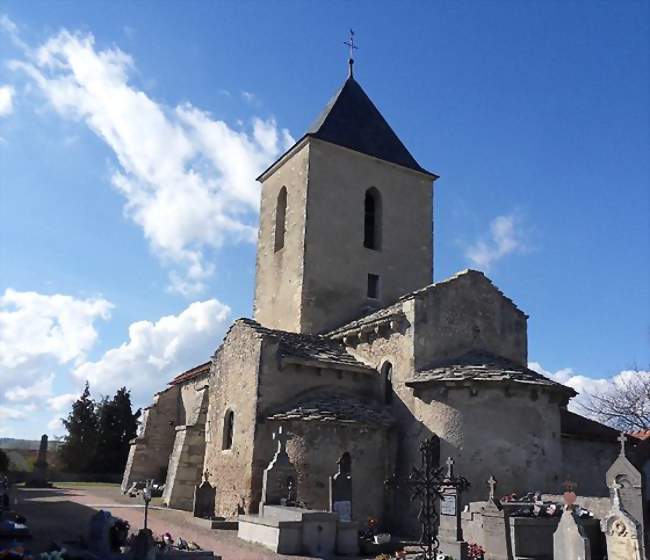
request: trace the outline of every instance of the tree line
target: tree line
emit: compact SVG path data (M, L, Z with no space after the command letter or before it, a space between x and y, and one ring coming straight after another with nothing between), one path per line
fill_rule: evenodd
M59 455L64 468L67 472L117 474L123 472L129 454L129 441L136 436L138 419L140 415L140 410L133 412L129 390L125 387L119 388L112 398L105 396L96 401L91 398L89 385L87 381L83 393L72 405L72 409L63 423L67 432L59 449Z

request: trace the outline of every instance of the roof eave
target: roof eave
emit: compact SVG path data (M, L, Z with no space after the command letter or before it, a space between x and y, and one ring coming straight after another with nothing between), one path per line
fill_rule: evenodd
M308 132L301 137L296 143L287 150L257 177L256 181L261 182L265 181L275 170L306 144L307 140L315 140L336 146L378 160L382 162L419 175L422 175L435 182L440 176L423 168L417 169L402 165L367 154L339 144L333 143L318 137L315 133Z

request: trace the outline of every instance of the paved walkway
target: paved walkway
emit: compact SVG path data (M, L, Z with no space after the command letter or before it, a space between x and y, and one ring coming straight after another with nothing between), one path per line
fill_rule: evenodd
M34 552L41 552L47 549L50 543L76 539L87 535L90 518L101 508L129 522L133 531L143 526L144 513L141 498L131 498L120 493L118 486L79 486L59 489L37 489L15 488L13 492L16 510L25 515L34 537L30 545ZM189 512L156 507L149 507L148 525L156 536L168 531L174 538L181 537L188 541L193 541L206 550L212 550L226 560L306 560L306 557L279 555L257 545L239 540L235 531L213 530L201 527Z

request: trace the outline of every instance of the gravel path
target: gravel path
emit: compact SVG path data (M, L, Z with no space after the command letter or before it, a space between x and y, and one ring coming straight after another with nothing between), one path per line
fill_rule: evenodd
M34 537L30 546L35 553L46 550L50 543L76 539L82 535L86 536L91 516L100 509L109 510L113 515L129 522L133 531L143 526L144 511L141 498L131 498L120 493L118 486L88 486L81 485L74 487L43 489L16 488L13 492L16 510L25 515ZM213 530L201 527L189 512L155 507L149 509L149 526L156 536L168 531L176 539L179 535L188 541L194 541L204 549L213 551L225 560L265 560L269 559L306 560L306 557L276 554L260 546L239 540L235 531Z

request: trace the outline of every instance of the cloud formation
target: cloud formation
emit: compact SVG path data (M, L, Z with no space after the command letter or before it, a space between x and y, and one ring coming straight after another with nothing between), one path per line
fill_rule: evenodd
M139 405L148 402L154 392L158 391L177 374L208 360L221 342L230 314L230 309L215 299L193 303L177 315L164 316L155 322L143 321L132 323L129 328L129 339L121 345L107 351L96 361L83 363L75 368L73 374L81 382L88 380L94 394L109 394L126 384L131 391L134 401Z
M125 197L125 214L141 228L153 251L170 269L170 288L187 296L200 292L215 268L206 257L206 250L220 248L224 243L253 242L256 235L259 187L254 178L295 141L286 129L280 129L273 118L252 118L247 129L237 130L187 102L172 108L156 101L129 82L129 75L134 69L134 59L117 47L98 49L91 34L75 33L63 30L37 49L26 49L25 60L13 60L9 67L25 72L59 115L85 124L114 152L118 165L111 178L112 184Z
M626 380L639 376L650 376L650 370L622 370L611 377L607 378L593 378L577 373L571 368L564 368L553 372L546 370L539 362L530 362L527 367L556 381L572 388L580 394L570 401L568 407L573 412L586 416L593 416L585 410L582 405L589 394L606 394L622 386Z
M483 270L488 270L497 262L508 255L517 252L525 252L527 248L521 226L521 220L513 214L498 216L491 221L488 235L479 239L465 249L465 256L471 261L473 265Z
M109 320L112 304L103 298L78 299L71 296L59 294L47 295L29 291L23 292L8 288L0 298L0 381L6 382L11 373L20 368L22 380L25 373L35 370L42 358L50 359L59 364L83 360L87 351L92 347L98 336L94 323L99 319Z
M14 87L10 85L2 85L0 88L0 117L8 115L13 112L13 98L15 91Z

